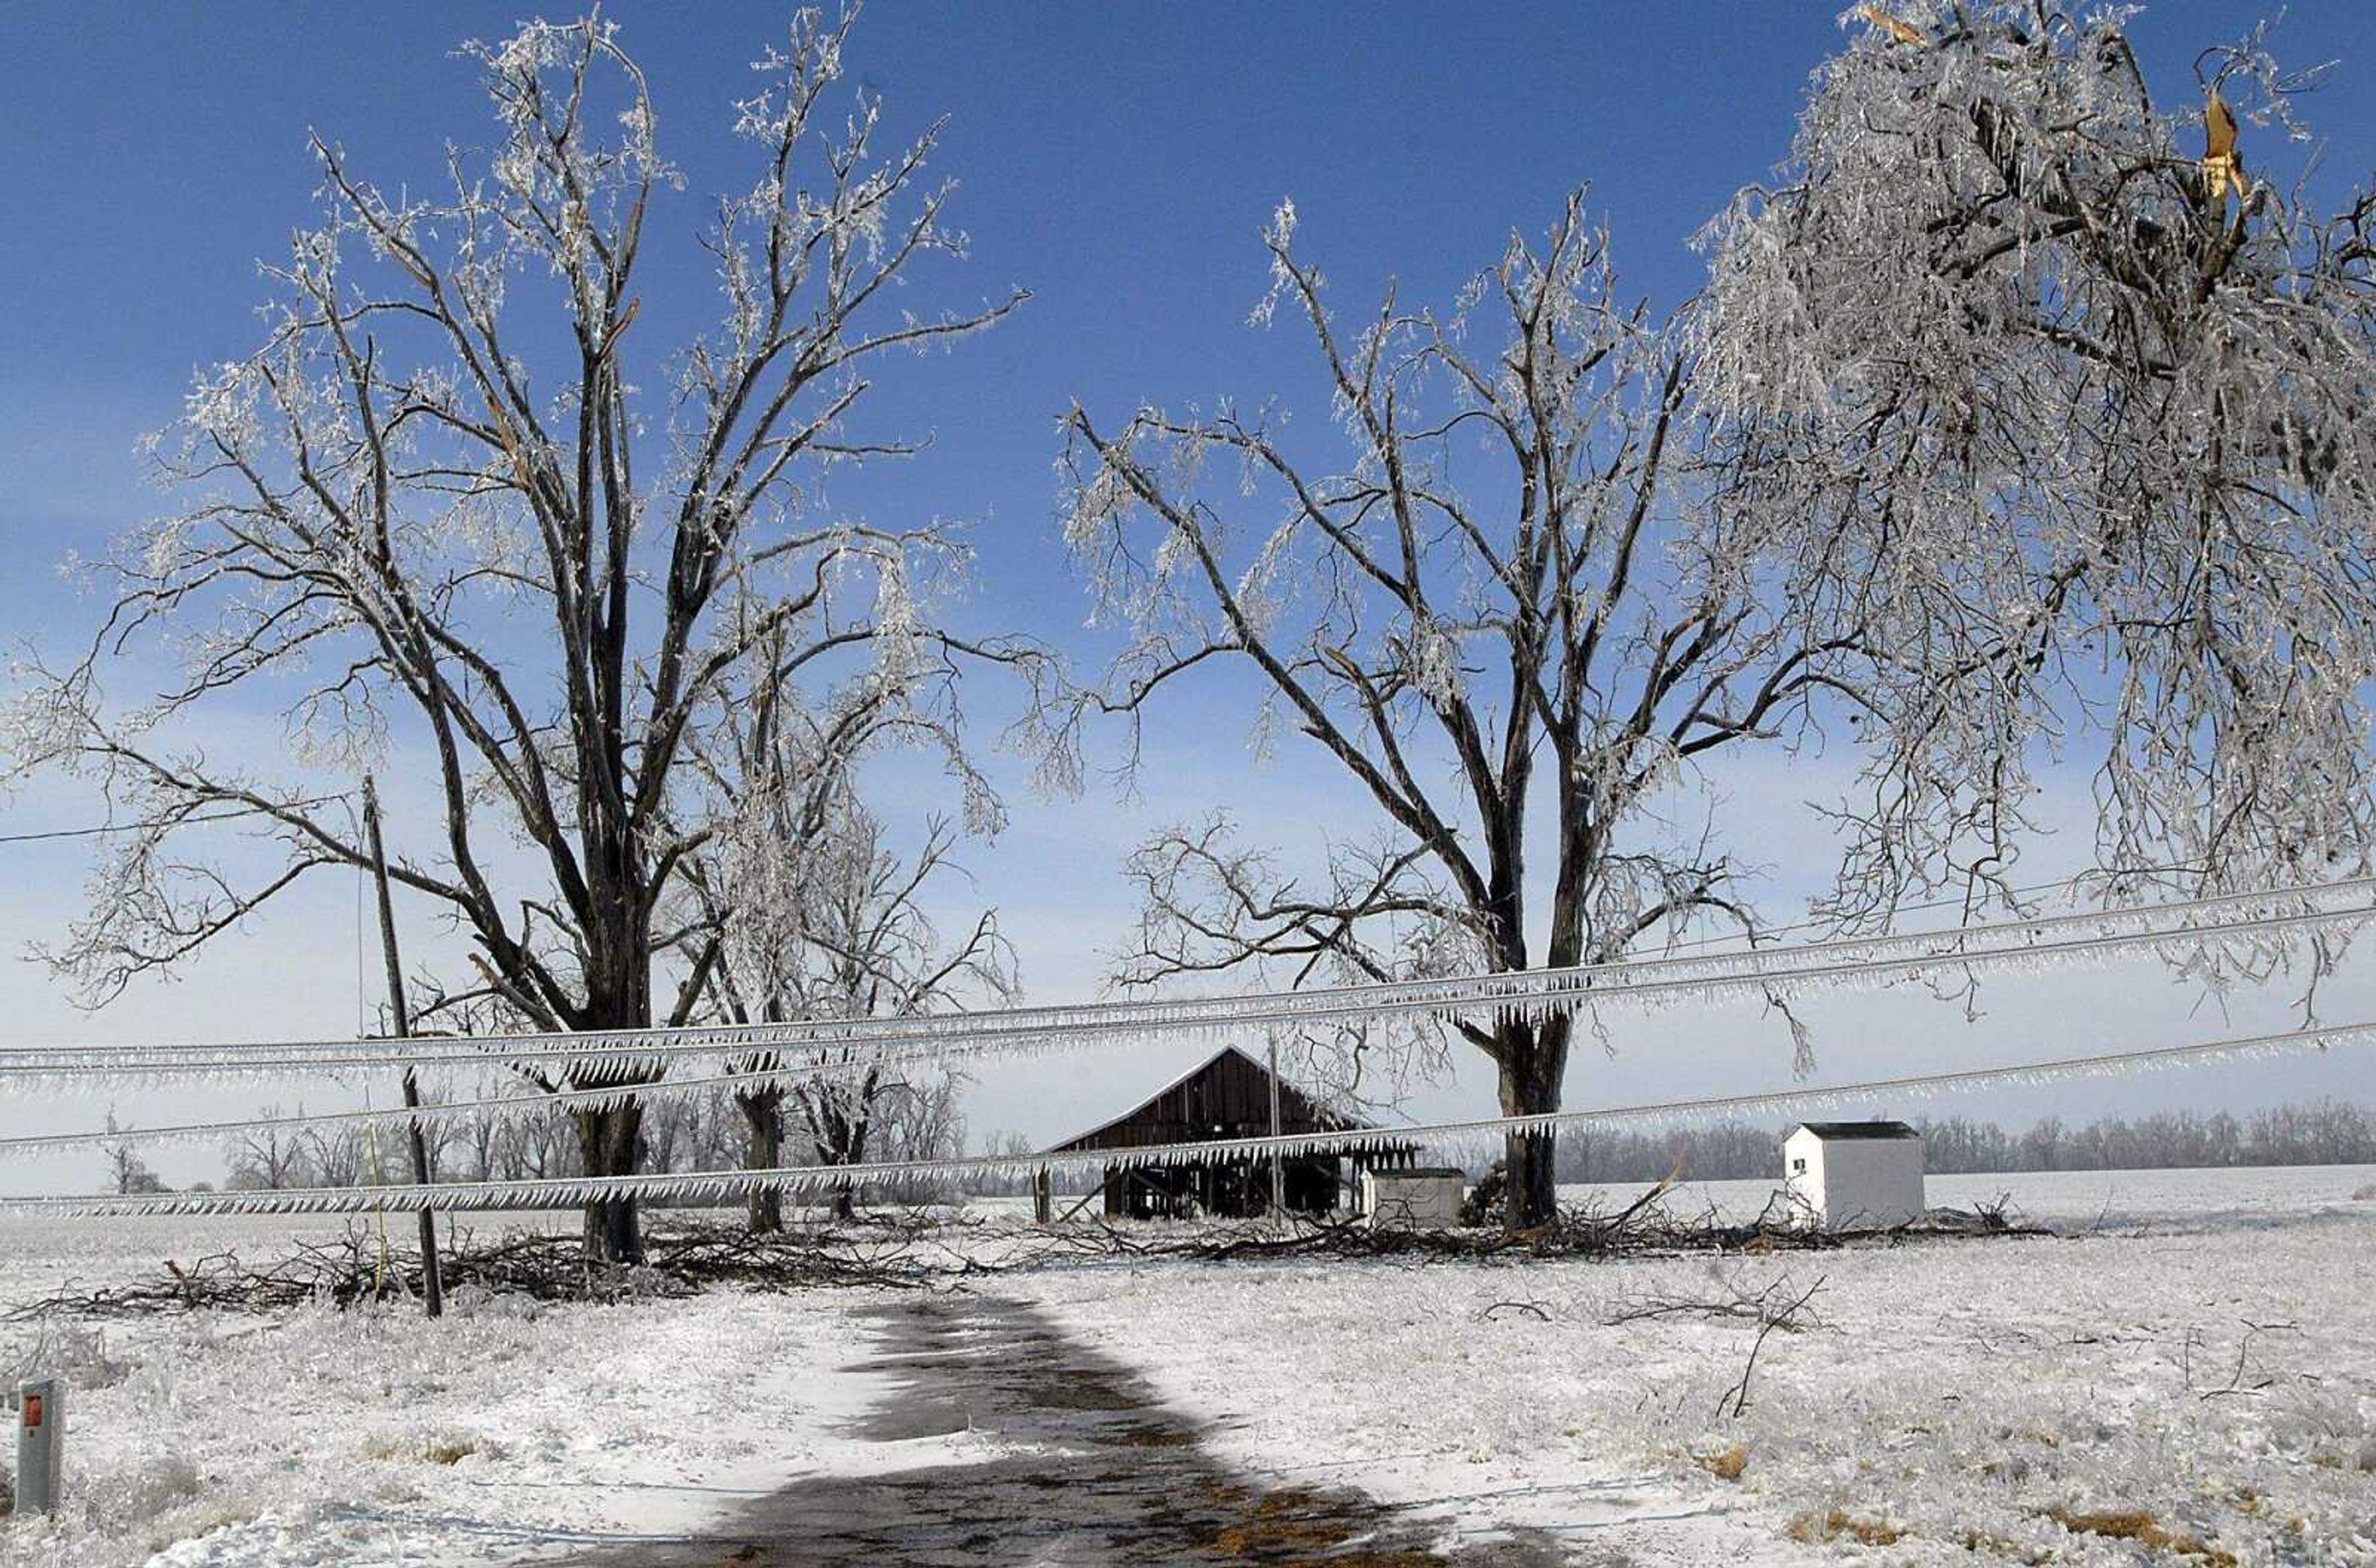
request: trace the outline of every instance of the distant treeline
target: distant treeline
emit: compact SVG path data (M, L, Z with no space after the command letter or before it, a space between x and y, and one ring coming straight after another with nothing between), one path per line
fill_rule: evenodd
M2376 1111L2330 1098L2239 1117L2229 1114L2161 1113L2131 1120L2109 1116L2075 1128L2052 1116L2020 1133L1962 1117L1911 1122L1924 1132L1927 1170L1936 1173L1988 1173L2021 1171L2376 1163ZM1656 1181L1681 1161L1688 1179L1707 1180L1779 1178L1781 1138L1795 1123L1776 1127L1726 1123L1710 1127L1657 1132L1597 1132L1562 1134L1558 1147L1559 1181L1617 1183Z

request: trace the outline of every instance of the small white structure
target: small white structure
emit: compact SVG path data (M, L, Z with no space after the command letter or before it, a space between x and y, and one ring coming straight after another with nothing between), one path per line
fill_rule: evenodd
M1799 1224L1832 1230L1883 1229L1919 1220L1927 1209L1924 1178L1924 1148L1920 1134L1902 1122L1803 1123L1787 1136L1783 1145L1787 1193L1792 1215Z
M1360 1175L1360 1203L1365 1224L1369 1229L1442 1229L1458 1226L1465 1188L1461 1171L1448 1168L1408 1168L1396 1170L1363 1169Z

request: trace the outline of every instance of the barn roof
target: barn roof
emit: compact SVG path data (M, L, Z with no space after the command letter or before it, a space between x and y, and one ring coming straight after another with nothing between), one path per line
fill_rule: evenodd
M1245 1129L1267 1133L1269 1068L1235 1046L1227 1046L1163 1087L1141 1104L1045 1151L1051 1153L1199 1140L1218 1136L1246 1135ZM1279 1078L1280 1126L1287 1133L1354 1131L1369 1125L1324 1108L1283 1077Z
M1812 1122L1800 1123L1795 1131L1805 1131L1824 1141L1916 1139L1921 1136L1919 1131L1905 1123L1896 1121L1865 1121L1861 1122Z

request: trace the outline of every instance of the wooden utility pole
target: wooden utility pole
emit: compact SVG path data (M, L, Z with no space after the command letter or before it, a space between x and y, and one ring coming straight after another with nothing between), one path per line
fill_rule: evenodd
M1281 1136L1281 1095L1277 1042L1274 1035L1268 1041L1269 1099L1269 1128L1273 1145L1270 1157L1271 1203L1274 1216L1283 1222L1287 1216L1283 1163L1276 1140Z
M409 1016L401 974L377 799L374 780L367 775L362 781L363 811L375 884L392 1032L396 1038L410 1039ZM433 1212L424 1205L418 1213L425 1310L431 1319L441 1317L444 1300ZM409 1141L414 1183L424 1189L431 1183L425 1139L419 1118L408 1121ZM407 1109L418 1111L421 1101L415 1071L409 1064L403 1074L402 1087Z

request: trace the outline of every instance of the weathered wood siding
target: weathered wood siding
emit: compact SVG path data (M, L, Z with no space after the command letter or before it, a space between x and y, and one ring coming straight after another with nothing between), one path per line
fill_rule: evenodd
M1056 1147L1060 1151L1140 1146L1266 1135L1270 1130L1269 1075L1265 1066L1233 1048L1218 1055L1200 1071L1162 1092L1125 1117ZM1280 1085L1281 1130L1289 1133L1339 1130L1351 1124L1321 1110L1284 1079Z

